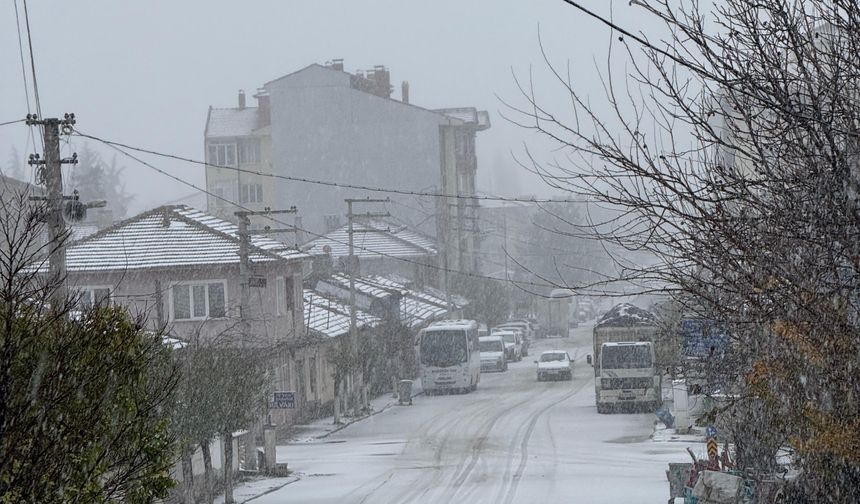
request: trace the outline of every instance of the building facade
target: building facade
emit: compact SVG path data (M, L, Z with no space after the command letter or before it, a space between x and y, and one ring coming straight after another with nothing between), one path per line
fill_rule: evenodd
M247 107L242 93L237 108L210 110L205 135L208 191L240 203L247 191L247 207L299 208L306 241L318 237L345 220L345 198L378 197L390 196L405 203L397 214L406 224L440 239L440 263L452 269L475 270L478 234L474 232L476 207L474 197L477 162L475 151L476 134L490 127L489 114L470 107L432 110L409 103L408 84L403 83L400 101L393 98L389 72L384 66L352 74L344 71L342 60L324 65L314 64L269 82L256 92L257 107ZM348 187L343 185L400 190L428 194L448 194L456 197L400 195ZM229 218L229 203L210 196L210 212ZM259 164L254 154L246 158L240 152L245 141L255 146L260 141ZM235 167L294 178L287 180L235 171ZM331 182L327 185L295 181L298 177Z

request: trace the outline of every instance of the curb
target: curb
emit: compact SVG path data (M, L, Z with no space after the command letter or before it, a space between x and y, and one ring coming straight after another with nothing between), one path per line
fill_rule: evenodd
M298 476L294 476L295 479L287 482L279 486L275 487L269 489L264 492L245 500L237 504L244 504L279 490L293 483L300 481L302 479Z
M397 401L391 401L384 406L379 410L370 412L370 413L347 422L328 432L314 437L313 439L323 439L346 428L351 425L366 419L377 415L387 410L393 406L398 405ZM413 398L424 394L423 390L411 396Z

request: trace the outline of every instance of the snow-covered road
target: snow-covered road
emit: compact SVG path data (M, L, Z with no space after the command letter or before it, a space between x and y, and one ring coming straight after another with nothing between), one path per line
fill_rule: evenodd
M279 446L278 458L300 474L301 480L257 499L254 503L355 503L464 502L510 503L515 502L662 503L669 497L664 469L669 461L685 461L684 445L679 443L655 443L650 440L654 415L598 415L594 406L593 373L583 357L590 352L590 326L577 329L571 339L537 341L530 356L503 373L484 373L477 391L467 395L419 396L412 407L395 407L317 442ZM533 359L540 351L557 347L576 355L575 374L573 382L536 382Z

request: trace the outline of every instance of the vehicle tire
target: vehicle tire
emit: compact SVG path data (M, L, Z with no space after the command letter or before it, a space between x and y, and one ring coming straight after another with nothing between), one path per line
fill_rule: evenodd
M566 379L567 381L571 381L572 379L572 372L568 372L566 375Z
M470 387L470 391L475 391L477 388L477 384L472 384L471 389Z

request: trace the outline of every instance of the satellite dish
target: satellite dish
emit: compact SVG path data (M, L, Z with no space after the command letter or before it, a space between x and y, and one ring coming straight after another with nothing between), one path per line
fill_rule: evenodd
M65 203L63 209L63 216L66 221L74 223L85 220L87 215L87 206L79 201L77 200L71 200L66 202Z

